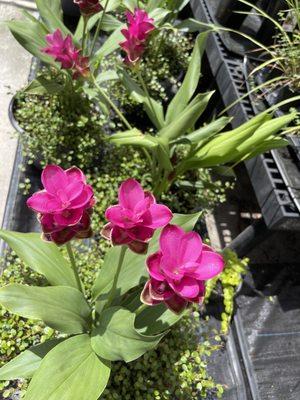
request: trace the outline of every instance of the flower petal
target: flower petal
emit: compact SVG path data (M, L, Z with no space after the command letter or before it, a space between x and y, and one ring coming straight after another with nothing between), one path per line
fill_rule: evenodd
M151 280L147 281L141 294L140 298L141 302L147 305L151 306L156 305L160 303L161 303L161 301L157 301L152 298L150 294L150 281Z
M137 241L130 241L132 242L128 243L128 247L131 248L129 249L135 253L140 254L146 254L148 249L148 243L145 243Z
M113 226L111 234L111 240L114 245L121 245L130 243L132 240L128 235L126 230L123 229L117 226Z
M76 181L83 182L85 185L86 181L86 178L82 171L78 168L74 166L64 171L67 176L69 184L70 183Z
M149 256L146 261L148 271L151 277L159 281L164 281L165 279L164 275L162 273L160 268L160 264L162 256L162 254L160 251Z
M150 228L142 226L136 226L127 230L129 236L134 240L142 242L149 242L149 241L152 237L154 233L154 230Z
M83 208L88 208L91 206L91 202L93 198L94 194L92 187L89 185L85 185L85 186L81 194L73 200L71 201L70 209Z
M63 169L58 166L54 165L49 165L47 166L46 166L42 173L41 180L43 185L47 192L53 195L56 195L58 190L63 189L67 186L68 182L67 176L66 175Z
M212 278L222 272L222 271L224 267L225 263L222 257L222 256L215 252L211 251L203 251L199 259L198 260L199 264L200 264L198 269L194 272L194 276L196 276L198 280L207 280Z
M170 285L173 290L180 296L186 299L192 299L198 296L200 289L199 284L196 279L186 276L184 276L181 280L180 282L169 282Z
M60 211L62 210L62 205L58 198L55 197L45 191L39 191L32 195L27 201L27 206L37 212L45 214Z
M166 306L172 311L177 314L179 314L185 310L188 304L188 303L186 300L175 294L172 297L165 301Z
M178 261L180 265L185 263L190 262L196 261L199 257L201 253L202 249L202 242L201 238L199 234L195 232L188 232L182 237L180 245L178 257Z
M76 236L76 232L74 231L70 228L66 228L58 232L55 232L50 235L52 241L58 245L62 245L68 242Z
M167 207L163 205L157 204L152 204L148 210L143 216L143 225L147 226L151 228L156 229L164 226L168 224L171 220L173 216L171 210Z
M161 233L159 241L160 243L160 248L164 256L177 260L177 252L180 247L181 240L182 238L185 234L184 230L178 226L170 224L163 228L162 232Z
M83 215L83 209L75 209L71 210L64 210L63 212L54 215L54 222L63 227L69 226L73 226L79 223Z
M84 189L84 182L74 181L67 185L63 191L65 194L68 201L72 201L78 198L82 193ZM61 191L58 191L58 196L60 192Z
M123 207L133 211L137 203L144 199L145 195L143 190L140 184L134 179L130 178L123 182L120 187L119 192L119 204Z

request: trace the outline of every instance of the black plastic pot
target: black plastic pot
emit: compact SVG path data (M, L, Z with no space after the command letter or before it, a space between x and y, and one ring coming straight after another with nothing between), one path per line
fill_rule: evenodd
M65 15L69 17L74 17L79 18L80 16L80 11L78 5L74 4L73 0L61 0L63 12L64 14Z
M16 108L16 96L13 96L9 104L8 112L9 118L10 121L13 127L18 133L21 138L24 133L24 131L20 126L18 122L15 117L14 113ZM42 170L41 163L41 158L39 158L37 157L34 161L33 163L34 165L38 170Z

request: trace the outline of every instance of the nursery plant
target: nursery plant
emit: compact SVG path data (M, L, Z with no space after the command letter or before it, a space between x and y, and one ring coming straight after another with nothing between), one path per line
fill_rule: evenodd
M228 165L228 169L242 161L246 160L271 149L287 145L287 141L277 134L297 117L295 112L283 117L272 119L272 112L267 111L253 118L235 130L224 130L230 122L230 118L222 117L197 128L197 122L205 110L214 92L202 93L195 95L201 75L201 57L205 49L206 40L209 32L203 32L197 37L188 70L181 87L168 106L166 112L161 103L151 98L140 74L138 63L130 66L135 70L141 86L123 69L120 73L124 84L133 98L144 105L145 110L157 131L156 135L144 133L136 129L118 133L111 136L109 140L117 145L132 145L143 148L147 151L151 167L154 193L158 196L168 191L171 185L190 170L201 168L211 168ZM176 149L183 144L187 145L189 149L182 157L178 159Z
M128 179L120 186L117 205L109 207L105 214L108 223L101 232L114 246L106 255L99 275L95 280L92 290L92 299L87 299L80 279L70 240L90 237L92 233L90 227L90 216L95 202L93 189L87 182L81 170L75 167L66 170L54 165L48 165L42 173L42 182L44 189L32 195L26 204L37 213L43 232L43 240L36 234L1 231L0 235L28 266L45 277L50 285L41 287L16 284L6 285L0 289L0 302L4 307L22 317L40 320L51 328L61 332L62 336L26 351L0 369L0 379L32 378L24 399L59 399L63 396L74 399L97 400L105 388L109 379L111 362L121 360L128 362L136 359L149 350L155 348L168 331L184 314L189 304L203 302L205 294L205 281L220 273L224 265L223 258L209 247L203 244L198 233L190 231L200 215L175 215L165 206L156 202L152 194L145 191L135 179ZM61 253L58 246L65 245L69 256L69 263Z

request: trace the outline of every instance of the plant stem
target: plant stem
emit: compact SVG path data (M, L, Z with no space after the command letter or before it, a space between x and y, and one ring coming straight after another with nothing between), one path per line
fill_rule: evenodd
M104 18L109 2L109 0L106 0L106 2L103 9L101 17L98 22L98 23L95 34L93 40L90 52L90 58L93 53L96 43L98 37L101 30L102 25Z
M158 118L156 113L155 110L153 103L146 85L141 73L139 69L136 71L138 78L138 79L147 97L150 107L152 111L153 115L158 122Z
M100 94L114 111L118 116L120 119L129 130L133 129L132 127L121 111L118 108L107 95L98 84L96 81L95 77L92 75L93 82Z
M66 245L67 250L69 257L72 269L74 272L74 273L79 291L80 290L83 294L83 288L82 283L80 279L76 265L74 254L70 243L69 241Z
M110 291L109 295L105 308L108 308L112 303L114 299L115 293L117 286L120 273L121 269L124 259L127 248L126 244L125 246L124 244L122 247L121 245L121 250L119 258L118 265L116 273L114 277L113 285Z
M135 312L136 316L137 316L143 312L148 306L147 304L141 304L141 305Z
M83 28L82 45L82 53L84 56L86 52L87 30L88 18L84 16L83 17Z

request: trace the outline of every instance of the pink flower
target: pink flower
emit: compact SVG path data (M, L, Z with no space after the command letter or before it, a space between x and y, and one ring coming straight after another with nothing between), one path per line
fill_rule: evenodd
M99 2L99 0L74 0L74 3L78 5L80 9L82 15L88 17L99 12L103 10L103 8Z
M46 40L49 46L41 50L56 60L54 61L60 62L62 69L68 69L72 70L73 74L73 79L77 79L81 76L85 77L89 75L90 70L88 65L89 61L88 57L83 57L79 49L77 49L73 43L70 35L67 35L64 39L61 31L58 29L52 34L46 35Z
M183 229L174 225L168 225L162 231L160 238L160 250L147 258L147 265L150 278L146 284L141 295L141 301L151 306L164 302L167 307L176 313L180 313L187 307L188 303L202 303L205 295L205 281L212 278L220 273L224 267L224 262L223 258L209 247L203 244L200 235L195 232L191 232L185 233Z
M172 218L172 213L167 206L157 204L153 195L149 192L145 192L139 183L133 179L128 179L122 183L119 189L119 204L114 206L109 207L106 211L105 216L109 223L102 229L102 235L106 238L112 241L113 245L122 245L126 244L134 251L140 253L146 252L148 244L154 233L155 229L162 227L168 224Z
M128 65L135 65L141 58L145 50L145 44L151 31L153 31L155 28L153 19L149 17L146 11L137 8L133 14L128 11L126 15L128 20L127 29L122 29L122 33L126 40L120 44L121 47L127 54L125 61Z
M80 238L88 237L91 235L90 224L90 217L91 209L94 204L94 195L92 187L86 183L86 179L81 170L75 167L65 170L55 165L48 165L44 170L42 174L42 183L45 189L32 195L27 201L27 206L39 214L39 220L41 223L45 239L52 241L58 244L63 244L75 237Z

